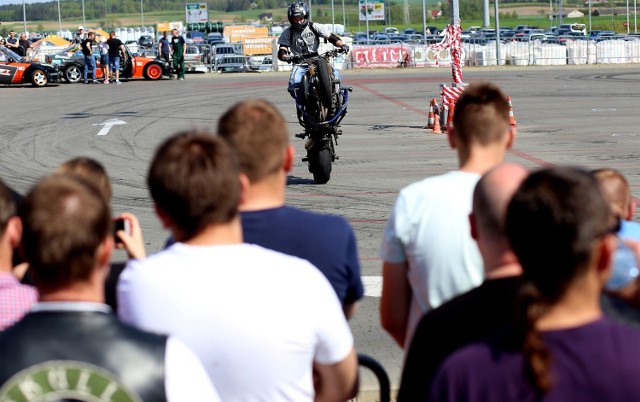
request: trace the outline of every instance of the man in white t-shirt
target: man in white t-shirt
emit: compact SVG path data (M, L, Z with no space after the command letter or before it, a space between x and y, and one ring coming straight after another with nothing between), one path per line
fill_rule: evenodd
M168 139L157 151L148 174L147 181L159 217L177 241L174 245L144 260L130 262L120 278L118 289L120 318L147 330L169 333L181 339L198 354L223 400L255 401L260 400L346 400L356 393L357 363L352 336L338 300L330 284L318 270L306 261L242 242L242 231L238 209L247 180L240 172L236 157L222 139L207 134L183 133Z
M383 286L381 302L381 323L401 347L408 346L418 321L423 314L459 294L479 285L483 279L482 260L475 241L471 238L468 218L471 208L473 191L482 174L503 161L507 150L511 147L515 136L515 130L509 126L509 109L506 97L496 86L486 83L468 85L457 101L453 124L447 131L450 146L457 150L460 169L414 183L401 190L390 217L384 234L381 255L383 262Z

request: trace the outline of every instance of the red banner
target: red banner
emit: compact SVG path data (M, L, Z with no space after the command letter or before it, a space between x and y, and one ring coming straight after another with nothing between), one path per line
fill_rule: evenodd
M396 45L382 45L360 46L354 46L352 53L353 68L398 68L403 60L410 60L411 56L411 48L406 45L394 44Z

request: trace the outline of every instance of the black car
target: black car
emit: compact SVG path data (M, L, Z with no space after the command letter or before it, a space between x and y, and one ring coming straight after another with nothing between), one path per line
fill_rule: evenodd
M59 71L55 66L48 64L32 62L29 61L3 46L0 46L0 84L8 85L13 84L31 84L38 87L43 87L52 82L57 82L59 79Z
M150 48L153 46L154 42L153 38L152 37L147 35L140 36L138 43L141 47L146 48Z

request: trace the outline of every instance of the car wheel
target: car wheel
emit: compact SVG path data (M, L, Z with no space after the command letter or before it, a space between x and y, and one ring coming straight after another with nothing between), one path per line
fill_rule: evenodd
M80 82L82 75L82 73L79 66L74 64L67 67L64 71L64 76L68 83L76 83Z
M144 75L146 79L155 80L161 78L163 71L162 67L159 64L155 63L151 63L146 66L144 71Z
M36 69L32 72L31 77L31 84L37 87L42 87L46 86L48 82L48 78L46 74L43 70L39 69Z

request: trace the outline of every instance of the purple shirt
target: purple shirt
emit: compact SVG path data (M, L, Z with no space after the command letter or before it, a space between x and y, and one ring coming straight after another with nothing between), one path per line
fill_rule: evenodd
M544 402L565 402L569 401L592 402L606 402L639 401L640 394L640 330L619 324L606 318L602 318L594 322L577 328L543 332L543 338L552 355L552 389L539 401ZM518 351L509 351L497 347L495 343L487 342L471 345L455 353L442 366L432 386L430 401L465 402L495 401L506 402L513 401L523 402L536 400L533 388L525 379L522 354Z
M38 297L36 289L32 286L20 284L16 277L10 273L0 272L0 330L7 328L23 317L37 301Z

